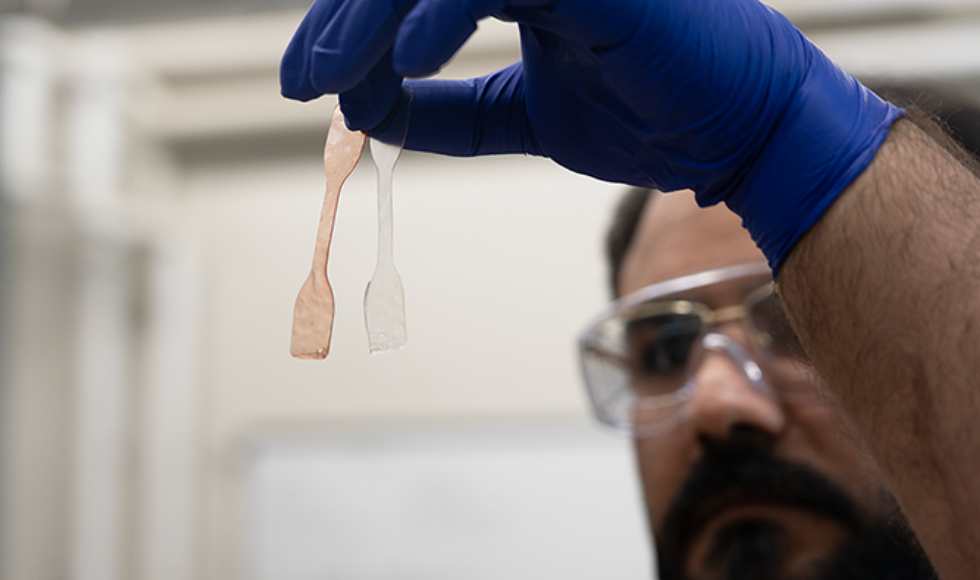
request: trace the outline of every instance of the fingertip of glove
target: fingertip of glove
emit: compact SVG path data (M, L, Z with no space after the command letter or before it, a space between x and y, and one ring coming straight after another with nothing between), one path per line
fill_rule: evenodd
M339 94L339 101L349 130L368 131L376 129L386 121L397 107L398 93L372 99L367 99L358 95L356 90Z
M284 65L281 69L280 74L280 94L287 99L305 102L315 99L322 94L317 92L311 83L304 82L301 76Z
M281 80L280 87L280 92L282 96L288 99L303 102L307 102L318 98L326 94L340 94L352 88L348 83L326 83L307 81L295 81L291 80L287 82Z
M338 60L318 53L314 50L311 58L301 59L291 59L287 53L280 66L280 89L283 96L289 99L305 102L326 94L338 94L348 90L357 84L358 77L351 63L346 63L346 69L332 64ZM298 64L293 60L301 60ZM358 62L353 65L362 65Z
M417 55L411 54L403 56L396 50L393 60L393 69L400 75L404 77L414 78L430 76L436 73L441 69L440 65L433 65L426 59L421 58Z
M321 95L313 95L305 93L298 93L285 90L281 90L281 96L287 99L296 101L301 102L308 102L314 99Z

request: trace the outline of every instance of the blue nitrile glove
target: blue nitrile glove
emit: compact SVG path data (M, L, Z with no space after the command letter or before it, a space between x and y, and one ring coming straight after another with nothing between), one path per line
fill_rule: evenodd
M284 56L281 73L283 95L304 101L326 93L338 93L350 126L385 140L404 140L406 148L455 155L473 155L520 152L548 156L567 168L605 180L666 190L693 188L701 206L725 201L741 218L776 272L793 245L817 220L849 183L867 167L900 111L880 100L827 58L781 15L754 0L418 0L316 0ZM401 81L401 76L427 75L445 63L475 29L475 21L490 15L520 23L523 61L486 77L469 81Z

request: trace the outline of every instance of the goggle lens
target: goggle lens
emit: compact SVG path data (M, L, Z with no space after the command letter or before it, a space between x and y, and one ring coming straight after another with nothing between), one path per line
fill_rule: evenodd
M690 357L695 342L703 331L704 324L701 318L694 314L665 313L628 322L626 333L626 340L628 347L628 364L634 390L638 396L657 396L674 392L683 386Z

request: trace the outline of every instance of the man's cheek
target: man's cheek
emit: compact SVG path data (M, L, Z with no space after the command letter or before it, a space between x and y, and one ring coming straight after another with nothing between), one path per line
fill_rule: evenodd
M645 501L652 530L659 530L662 526L669 508L695 461L695 447L683 445L678 433L670 433L660 436L636 439L634 443Z
M792 409L794 424L801 426L801 431L807 439L806 445L796 446L806 450L809 454L796 460L806 462L823 471L839 485L846 489L862 507L873 512L888 506L892 498L884 483L884 479L875 461L847 418L832 404L816 404L812 405L799 405Z

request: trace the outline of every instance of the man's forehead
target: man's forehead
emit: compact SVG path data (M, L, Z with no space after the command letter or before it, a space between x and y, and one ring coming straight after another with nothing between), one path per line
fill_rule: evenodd
M636 233L624 260L619 281L621 293L625 294L654 283L694 272L708 270L729 265L764 260L763 256L742 226L739 218L722 205L702 209L697 206L690 191L665 194L654 194L641 217Z

